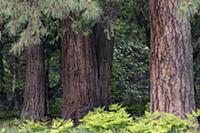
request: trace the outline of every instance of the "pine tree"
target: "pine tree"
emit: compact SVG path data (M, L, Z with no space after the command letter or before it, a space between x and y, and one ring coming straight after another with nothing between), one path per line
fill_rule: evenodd
M177 17L177 13L179 8L179 4L180 0L160 0L159 2L156 0L151 0L150 3L151 27L151 50L150 69L151 77L150 75L151 85L150 84L151 92L151 111L155 111L168 112L173 113L182 118L186 118L185 113L191 113L195 108L194 92L193 77L193 65L191 39L191 28L190 23L188 17L183 18L181 22Z

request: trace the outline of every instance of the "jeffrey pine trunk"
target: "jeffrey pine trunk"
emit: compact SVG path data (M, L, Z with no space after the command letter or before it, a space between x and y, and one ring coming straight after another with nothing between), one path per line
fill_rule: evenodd
M26 49L27 55L27 61L26 80L26 86L24 94L24 101L22 113L22 117L26 117L30 118L34 120L39 120L43 118L44 118L45 110L45 77L44 58L44 52L43 45L33 45L35 46L31 46Z
M177 13L178 5L181 0L150 0L151 27L151 55L150 64L151 68L150 73L151 83L150 87L151 91L151 111L169 112L173 113L182 118L186 117L184 113L191 113L191 111L195 109L194 91L193 84L193 62L191 40L191 29L189 19L177 20Z

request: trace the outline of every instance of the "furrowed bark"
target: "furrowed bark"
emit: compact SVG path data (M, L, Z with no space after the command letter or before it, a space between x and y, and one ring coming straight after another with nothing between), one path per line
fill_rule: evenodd
M26 49L27 55L27 61L26 80L26 88L24 94L24 101L22 113L22 117L26 117L30 118L34 120L42 120L40 119L44 118L45 110L45 77L44 58L44 52L43 45L33 45L35 46L31 46Z
M4 90L4 82L5 84L4 77L4 70L3 57L3 45L0 39L0 92L3 92Z
M191 28L190 24L189 19L177 20L177 13L178 7L180 0L150 0L151 27L151 47L150 72L151 86L150 84L151 92L151 111L169 112L173 113L182 118L186 118L185 113L191 113L195 108L193 77L193 62L191 40Z
M93 69L94 71L92 60L91 38L84 36L80 33L74 32L65 32L62 37L62 77L64 101L63 115L65 119L69 119L70 118L75 120L76 121L81 118L90 110L94 107L94 95L95 91L94 89L92 75L93 77Z
M3 46L4 48L2 37L3 24L0 23L0 93L3 93L4 89L4 82L5 84L4 77L4 70L3 55Z

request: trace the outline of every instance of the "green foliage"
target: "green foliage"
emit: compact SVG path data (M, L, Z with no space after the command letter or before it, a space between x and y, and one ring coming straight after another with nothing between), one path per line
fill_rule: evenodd
M51 125L48 125L48 122L35 122L31 120L16 120L13 125L12 130L13 130L18 133L40 133L38 132L43 133L61 133L66 132L73 126L73 122L71 120L65 121L61 119L56 119L52 121ZM9 129L7 128L3 128L5 129L0 130L0 133L5 133L9 132Z
M15 44L12 50L15 53L23 51L23 49L29 45L36 45L41 44L42 40L48 33L48 28L44 26L46 25L44 20L46 17L48 24L54 18L55 22L64 20L65 19L69 19L73 23L70 25L66 25L66 28L76 30L92 26L96 21L96 19L100 16L101 10L98 5L97 1L77 0L37 0L33 2L28 1L14 0L0 0L0 16L8 18L7 29L11 36L15 36L19 37L18 41ZM59 29L59 27L56 28Z
M147 10L148 5L146 0L142 1L138 0L120 0L118 3L118 13L117 20L113 24L114 35L115 41L115 45L113 63L112 89L111 95L113 100L113 102L120 103L127 107L127 111L133 115L142 115L149 100L148 92L149 80L149 60L148 62L149 49L148 45L149 45L148 39L149 29L149 22Z
M55 119L57 120L53 120L52 129L50 132L51 133L64 133L69 132L69 129L73 126L73 122L71 120L67 121L65 121L61 119Z
M0 128L1 130L1 126L4 125L8 125L15 119L13 118L18 118L19 116L19 112L9 111L1 109L1 106L0 108Z
M200 108L200 35L199 37L200 33L200 22L199 24L200 20L200 13L199 15L195 15L192 19L192 38L193 52L193 56L194 72L194 81L196 96L195 95L196 100L196 104L197 108Z
M127 114L124 108L120 108L122 107L117 105L112 105L109 109L109 111L104 111L104 109L100 108L98 108L93 112L88 113L88 115L84 117L81 121L83 123L78 127L81 128L86 129L92 132L97 133L109 133L120 132L122 133L127 127L131 125L132 121L132 119L129 114Z
M61 116L61 112L63 105L63 98L55 98L54 102L53 100L51 104L50 102L50 108L49 106L50 111L50 115L53 117L60 117Z
M198 0L183 0L180 2L180 4L181 2L180 7L178 11L178 17L180 18L191 17L195 15L195 14L199 12L200 6L200 1Z
M109 111L105 111L102 109L98 109L93 112L90 113L81 120L82 124L78 127L94 132L92 133L147 133L190 133L194 132L195 133L197 130L198 125L196 121L196 116L199 116L199 113L195 113L192 115L188 115L188 118L184 120L172 114L168 113L160 113L156 112L154 113L150 113L146 112L144 116L136 119L137 120L133 120L127 112L126 114L125 108L121 108L120 106L116 105L112 105L109 109Z
M196 121L196 117L200 115L200 111L191 115L187 115L187 119L181 119L173 114L167 113L160 113L156 112L154 113L150 113L146 112L144 116L139 118L133 119L125 110L125 109L118 105L113 105L109 107L109 110L105 110L102 108L98 108L93 111L88 113L81 121L80 119L80 125L77 127L73 127L73 122L70 120L66 121L61 119L54 119L51 123L47 122L35 122L27 120L20 122L19 121L15 122L15 126L9 129L5 128L0 130L0 133L15 133L52 133L197 133L197 129L198 125Z
M44 131L48 129L46 125L48 123L42 122L35 122L31 120L24 120L23 122L18 125L18 127L20 130L18 131L23 132L28 132L26 133L37 132Z
M129 129L131 132L138 133L148 132L149 133L153 133L157 132L162 133L192 133L197 131L198 124L197 123L195 119L195 117L190 117L190 120L189 118L184 120L172 114L168 113L158 113L160 112L150 113L146 112L144 117L138 118L135 122L133 126L129 127Z

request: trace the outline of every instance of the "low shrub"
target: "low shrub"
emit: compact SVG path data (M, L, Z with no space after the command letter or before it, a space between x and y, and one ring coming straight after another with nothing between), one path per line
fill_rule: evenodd
M181 119L173 114L167 113L158 113L160 112L150 113L146 112L144 116L139 118L134 119L127 113L125 109L120 106L115 104L111 106L107 111L102 108L98 108L93 111L88 113L84 118L80 120L79 126L75 127L72 120L67 121L60 119L56 119L50 122L38 122L36 123L30 120L20 121L15 122L12 128L8 128L0 129L0 133L197 133L198 123L197 125L196 117L200 115L200 111L191 115L187 115L187 119Z
M51 117L60 117L61 115L62 108L63 104L63 98L62 97L59 97L55 98L55 100L50 101L49 107L50 109L50 113Z

